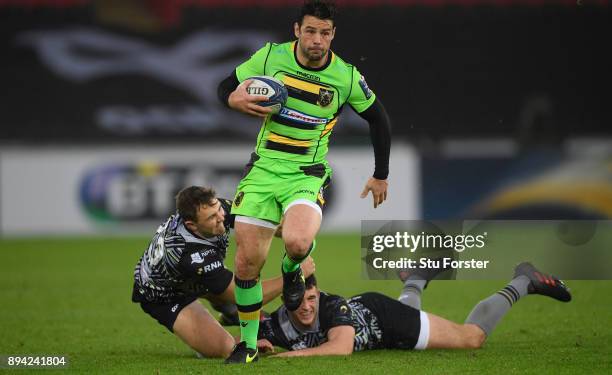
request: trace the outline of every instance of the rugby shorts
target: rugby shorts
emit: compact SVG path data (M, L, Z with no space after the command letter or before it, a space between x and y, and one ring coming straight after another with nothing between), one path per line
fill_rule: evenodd
M290 161L266 158L253 153L249 162L246 167L243 177L238 186L230 214L238 216L236 220L240 221L240 217L253 218L270 223L274 226L280 223L282 216L288 208L296 204L306 204L311 206L321 214L325 201L325 191L331 180L332 171L327 162L312 164L302 164Z
M140 304L142 310L156 320L160 324L166 327L170 332L174 333L173 326L181 310L198 299L194 296L186 296L178 297L169 302L164 302L162 303L143 300L137 291L137 286L135 285L133 290L132 301Z
M413 349L422 350L426 348L429 337L429 319L426 313L398 301L385 295L373 292L361 294L360 302L376 315L382 327L382 338L384 347L390 349Z

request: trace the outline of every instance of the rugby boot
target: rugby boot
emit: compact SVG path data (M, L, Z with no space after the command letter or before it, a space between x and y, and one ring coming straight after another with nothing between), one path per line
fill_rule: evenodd
M563 281L555 277L541 272L528 262L523 262L516 266L514 277L517 277L523 275L529 278L530 282L528 286L528 294L537 294L544 295L563 302L569 302L571 299L571 295L568 288L566 286Z
M225 364L249 363L258 361L259 358L257 349L251 349L246 347L246 342L242 341L234 346L233 350L229 357L225 360Z
M283 273L283 285L282 296L284 304L289 311L294 311L298 309L305 293L305 279L302 272L301 267L298 267L296 271Z

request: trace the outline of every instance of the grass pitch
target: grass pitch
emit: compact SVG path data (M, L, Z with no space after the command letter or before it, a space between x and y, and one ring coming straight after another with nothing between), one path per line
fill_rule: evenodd
M297 359L263 358L253 366L224 366L221 359L197 359L191 350L130 301L133 267L148 244L148 238L76 238L0 239L0 355L68 355L71 365L64 371L88 373L136 373L155 374L178 373L312 374L323 373L405 373L416 374L483 373L610 373L612 368L612 282L568 281L575 299L567 305L539 296L528 296L515 305L482 349L457 351L441 350L420 352L387 350L356 353L350 357L325 357ZM323 290L348 297L364 291L377 291L396 297L402 284L398 281L370 281L361 279L359 235L319 236L315 258L319 283ZM462 321L477 302L505 285L504 280L496 281L433 281L423 295L423 309L455 321ZM280 241L275 241L263 273L265 278L277 275L280 267ZM234 249L228 251L228 268L232 268ZM269 311L278 306L278 300L265 307ZM238 333L237 327L231 327L230 333Z

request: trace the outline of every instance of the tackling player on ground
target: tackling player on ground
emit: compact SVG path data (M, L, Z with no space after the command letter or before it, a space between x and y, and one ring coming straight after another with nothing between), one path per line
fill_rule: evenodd
M288 350L276 356L348 355L355 351L378 349L471 349L480 348L502 318L519 299L529 294L541 294L567 303L572 298L563 281L540 272L529 263L522 263L515 268L515 276L506 287L477 304L467 318L464 324L459 324L420 310L422 291L439 270L416 270L404 280L404 287L398 301L378 293L369 292L352 297L348 301L341 297L319 291L314 275L307 279L307 289L304 300L296 311L291 311L282 306L261 323L259 346L264 351L273 351L275 345Z
M329 183L332 171L326 159L330 135L344 106L348 104L368 122L375 155L375 169L373 175L367 182L361 196L365 197L372 191L374 209L386 199L390 140L390 127L388 117L382 104L368 86L364 78L355 67L347 63L329 49L335 34L335 6L327 1L306 1L294 26L296 41L280 44L269 43L259 50L220 84L218 89L220 100L232 109L263 118L263 123L257 139L256 149L247 165L247 170L237 189L231 213L236 215L236 239L237 243L235 289L241 327L241 342L225 363L247 363L257 359L257 336L262 298L262 289L258 274L265 260L276 227L284 216L283 236L286 252L282 262L284 303L289 310L295 310L300 306L305 290L304 278L299 265L314 249L314 240L322 220L323 191ZM289 97L285 107L277 114L272 115L269 109L256 104L266 98L247 94L248 78L262 75L271 76L282 81L288 90Z
M207 298L213 305L222 306L235 303L233 275L223 264L229 240L229 231L234 221L229 212L232 201L214 197L215 193L212 189L195 186L191 186L180 191L176 198L177 213L171 216L161 225L134 269L134 284L132 301L139 303L142 309L197 352L206 357L228 357L234 346L234 340L198 301L199 297ZM263 302L266 303L279 295L282 288L282 277L263 281ZM314 263L310 260L303 264L305 274L314 273Z

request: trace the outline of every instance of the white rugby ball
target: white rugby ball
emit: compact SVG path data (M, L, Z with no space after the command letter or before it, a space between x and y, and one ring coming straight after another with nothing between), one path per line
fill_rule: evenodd
M278 113L280 110L286 103L288 96L288 92L282 81L269 76L255 76L249 78L252 82L246 89L247 93L251 95L264 96L268 98L266 101L258 102L258 105L271 108L274 113Z

